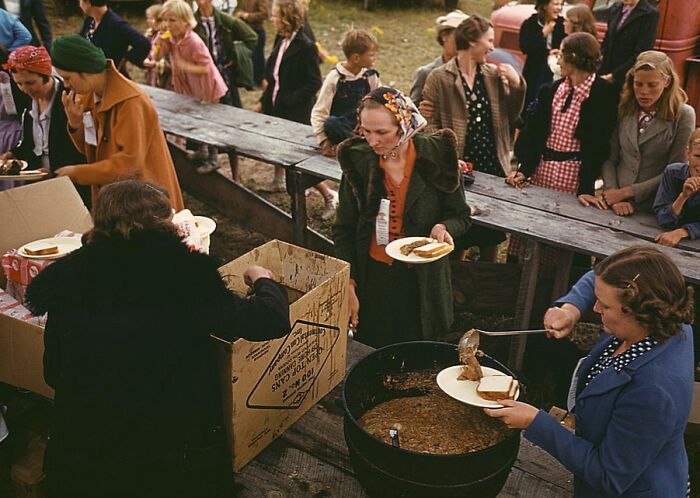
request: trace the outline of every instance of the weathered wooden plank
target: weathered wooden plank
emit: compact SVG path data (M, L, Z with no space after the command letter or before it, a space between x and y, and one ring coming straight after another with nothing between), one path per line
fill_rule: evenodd
M558 259L555 273L552 291L552 301L557 299L569 290L569 282L571 271L573 264L573 259L574 253L571 251L560 250L558 255Z
M652 241L662 230L657 224L653 215L649 213L636 213L632 216L622 217L616 215L610 210L600 210L596 208L586 208L580 205L575 196L561 192L532 185L526 187L522 189L516 189L506 184L502 178L487 174L477 172L476 181L466 190L472 192L560 215L564 217L628 233L641 238ZM678 246L693 251L700 251L700 240L693 241L685 240Z
M288 446L279 438L264 450L236 476L237 496L241 498L285 498L310 497L327 498L336 497L341 498L352 497L363 498L368 496L353 475L345 472L303 451Z
M537 478L548 482L570 493L573 493L573 475L565 467L549 454L523 437L521 441L518 457L515 466L519 469Z
M561 488L547 481L538 478L517 468L513 468L504 487L498 495L499 498L569 498L573 496L573 492Z
M184 137L199 142L217 146L227 150L232 149L240 155L283 167L289 167L315 154L313 149L288 142L273 139L234 128L221 125L216 125L206 120L197 118L187 114L174 112L163 108L158 108L161 126L165 132Z
M477 208L477 213L473 215L474 222L490 227L518 234L528 238L533 238L550 245L603 258L621 248L636 244L648 243L640 239L629 234L572 219L564 219L559 215L516 204L509 201L486 196L466 190L467 201L473 208ZM700 253L662 246L649 243L668 255L679 267L688 282L700 284Z
M295 244L305 247L306 243L305 237L307 225L307 214L305 190L303 183L302 173L295 170L291 170L286 172L286 178L287 190L292 199L291 208L291 216L294 221L293 238Z
M342 176L342 172L336 159L327 157L322 155L315 155L296 164L295 168L308 174L336 181L340 181Z
M233 128L277 140L305 146L318 152L318 144L317 139L310 126L226 105L218 104L203 103L196 98L149 86L141 86L150 95L157 108L171 111L180 114L184 114L229 128Z

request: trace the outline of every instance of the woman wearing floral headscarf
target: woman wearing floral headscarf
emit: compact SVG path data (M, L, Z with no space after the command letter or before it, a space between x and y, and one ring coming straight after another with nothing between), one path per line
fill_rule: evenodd
M464 234L470 224L469 211L460 182L461 178L455 146L456 138L451 130L442 130L430 135L416 133L425 126L425 121L411 101L395 88L379 87L363 98L358 110L358 131L361 136L348 139L338 146L338 157L343 173L340 189L340 199L333 234L337 256L351 263L351 282L349 290L349 320L357 329L357 339L376 347L407 340L432 339L448 332L452 323L453 315L449 262L447 258L423 265L407 265L389 258L384 247L393 240L409 236L428 236L454 245L453 239Z

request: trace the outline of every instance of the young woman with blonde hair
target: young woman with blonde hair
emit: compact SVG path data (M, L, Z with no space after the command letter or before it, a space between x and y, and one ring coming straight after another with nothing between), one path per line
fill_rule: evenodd
M612 134L610 158L603 164L602 173L604 184L604 200L618 216L631 215L637 210L649 211L666 165L685 161L685 151L689 136L695 127L695 110L687 103L687 96L680 86L680 82L670 58L664 53L657 51L646 51L639 55L635 64L626 74L618 111L618 129Z

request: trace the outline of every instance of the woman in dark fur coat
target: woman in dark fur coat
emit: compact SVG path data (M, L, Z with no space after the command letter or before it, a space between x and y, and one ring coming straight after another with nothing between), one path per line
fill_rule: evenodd
M363 98L359 111L359 130L363 137L350 138L338 146L338 157L343 173L340 189L340 200L333 235L337 256L351 263L350 303L349 310L351 323L358 328L358 339L375 347L409 340L434 339L449 332L453 319L453 312L449 260L445 257L429 264L410 265L394 260L385 253L388 242L407 236L431 237L454 246L454 239L464 234L470 224L469 209L465 199L455 146L456 138L452 130L443 130L431 135L416 133L425 125L425 120L399 90L380 86Z
M232 485L216 365L209 333L227 338L242 337L251 340L264 340L282 336L290 331L286 291L271 279L272 272L256 265L248 268L243 276L256 293L249 300L238 297L226 289L212 257L190 251L178 236L171 220L171 208L166 192L150 184L130 180L104 186L94 207L95 228L84 236L84 246L44 270L30 285L26 295L34 314L49 313L45 333L44 378L55 390L55 403L46 466L50 498L204 498L226 496Z

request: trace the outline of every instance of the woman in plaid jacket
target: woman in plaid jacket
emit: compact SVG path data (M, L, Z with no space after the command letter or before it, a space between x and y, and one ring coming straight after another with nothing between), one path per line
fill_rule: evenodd
M616 114L618 95L613 85L595 74L601 59L599 43L591 34L582 32L570 35L563 41L559 61L563 79L542 87L534 113L527 122L515 145L515 152L520 162L519 170L508 175L507 182L514 186L518 186L528 179L536 185L577 195L581 204L605 209L604 201L594 196L594 183L601 173L602 165L609 155L609 139L617 120Z
M618 95L613 84L596 75L601 59L599 42L590 34L581 32L570 35L562 42L559 63L563 78L552 84L547 84L542 87L537 98L536 107L515 144L515 153L520 162L518 170L509 174L505 181L517 188L528 180L535 185L576 195L581 204L606 209L606 202L594 195L594 183L601 173L602 165L609 155L609 138L615 126ZM518 237L511 237L508 252L510 256L521 256L523 248ZM545 263L555 263L557 250L548 250L542 255Z

